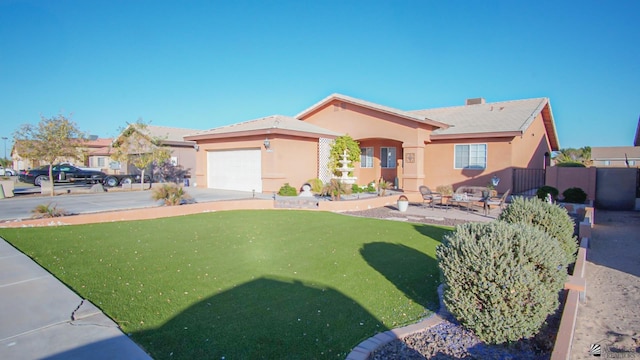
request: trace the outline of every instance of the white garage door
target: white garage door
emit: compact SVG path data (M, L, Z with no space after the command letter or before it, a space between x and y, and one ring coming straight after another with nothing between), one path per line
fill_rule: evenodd
M254 190L257 192L262 192L261 165L261 149L243 149L239 150L211 151L207 153L208 184L208 188L248 191Z

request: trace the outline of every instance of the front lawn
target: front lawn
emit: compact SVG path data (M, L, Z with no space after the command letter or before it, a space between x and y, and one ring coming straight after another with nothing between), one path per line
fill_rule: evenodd
M297 211L229 211L153 220L42 228L0 229L0 235L51 272L79 294L102 309L156 359L319 358L343 358L359 342L376 333L416 321L438 308L436 290L439 278L434 249L447 229L433 226L353 217L323 212Z

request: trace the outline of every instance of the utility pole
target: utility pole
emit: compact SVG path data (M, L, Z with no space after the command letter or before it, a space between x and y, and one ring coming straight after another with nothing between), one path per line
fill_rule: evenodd
M4 158L5 160L9 159L7 157L7 151L6 142L8 138L6 137L2 137L2 140L4 140Z

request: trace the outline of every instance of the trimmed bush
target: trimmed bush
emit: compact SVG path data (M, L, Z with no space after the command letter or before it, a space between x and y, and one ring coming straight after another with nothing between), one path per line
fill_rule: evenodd
M544 200L546 199L547 195L547 194L551 194L554 201L558 198L559 191L557 188L550 186L545 186L547 185L540 187L537 191L536 195L539 199Z
M498 343L511 342L535 335L540 329L548 315L555 311L559 305L558 296L567 277L566 268L560 265L565 261L563 251L550 235L539 229L527 224L512 224L498 221L489 223L469 223L457 226L454 232L444 236L444 243L437 248L436 254L444 282L444 302L448 309L462 325L473 331L480 339L488 343Z
M283 196L297 196L297 190L288 183L286 183L279 189L278 194L278 195Z
M569 188L564 191L563 192L563 200L564 202L573 203L584 204L587 198L587 195L581 188L577 187L572 187L574 188Z
M577 241L574 235L575 226L574 221L568 214L565 209L557 205L551 204L536 198L527 199L522 197L515 197L507 207L500 215L497 219L510 223L518 223L529 224L539 228L548 233L552 238L558 242L565 254L565 260L562 265L566 266L574 262L577 249Z
M356 184L352 184L351 191L351 192L355 194L359 193L363 193L364 191L360 186Z
M560 163L556 163L555 166L560 167L586 167L583 163L575 162L562 162Z

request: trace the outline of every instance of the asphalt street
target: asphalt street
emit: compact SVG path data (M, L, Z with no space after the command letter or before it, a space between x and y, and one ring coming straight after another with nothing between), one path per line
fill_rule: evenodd
M64 187L72 192L54 196L42 195L38 191L25 190L31 187L16 189L16 194L34 192L27 195L18 195L0 200L0 221L24 220L32 217L32 210L39 205L45 205L50 204L69 213L75 214L101 212L141 208L149 208L161 206L161 202L152 200L152 192L148 190L142 191L138 190L120 191L111 190L101 193L77 193L78 185L74 187ZM270 199L272 195L267 194L226 190L208 189L190 187L185 189L194 202L203 202L257 198ZM55 190L62 189L57 186Z

